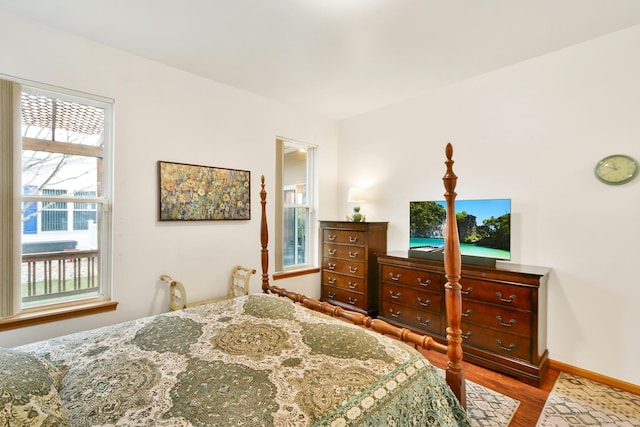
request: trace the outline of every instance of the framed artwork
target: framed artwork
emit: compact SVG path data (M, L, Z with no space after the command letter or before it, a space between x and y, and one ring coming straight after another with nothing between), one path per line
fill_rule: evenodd
M232 220L251 220L250 187L250 171L170 162L158 161L159 205L159 221Z

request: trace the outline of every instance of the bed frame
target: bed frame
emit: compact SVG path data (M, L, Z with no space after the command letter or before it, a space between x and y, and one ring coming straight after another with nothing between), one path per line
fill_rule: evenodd
M463 354L462 347L461 315L462 305L461 286L459 282L461 271L461 258L457 224L455 213L455 189L457 178L453 171L453 146L449 143L446 147L446 172L443 178L446 203L446 216L444 264L447 281L445 288L445 302L447 318L447 345L441 344L429 336L416 333L406 328L400 328L379 319L373 319L369 316L339 307L269 284L268 266L269 262L268 247L268 230L266 216L266 202L265 177L261 176L261 189L260 194L262 210L261 217L261 245L262 289L263 293L274 293L314 310L342 319L386 335L391 336L425 350L435 350L447 355L446 381L462 406L466 408L466 386L462 361Z

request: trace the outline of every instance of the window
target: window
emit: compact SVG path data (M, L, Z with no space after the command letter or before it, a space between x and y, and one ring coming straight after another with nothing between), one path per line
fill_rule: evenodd
M9 310L4 303L0 318L26 311L34 311L110 299L111 229L111 195L112 105L111 101L87 95L24 84L19 87L19 114L12 119L18 122L20 134L14 143L14 169L21 168L21 205L21 224L13 228L14 234L19 234L19 244L14 258L13 293L13 306ZM10 142L4 138L1 143L5 149ZM2 265L3 271L11 270L11 266ZM2 295L7 295L5 288Z
M276 241L276 270L285 271L310 267L314 264L316 243L315 216L315 155L317 148L307 144L281 139L277 139L278 165L277 185L280 191L276 198L277 211L276 220L277 224Z

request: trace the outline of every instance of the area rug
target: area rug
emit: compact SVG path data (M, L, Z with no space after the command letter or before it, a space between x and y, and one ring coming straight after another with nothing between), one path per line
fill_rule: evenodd
M467 403L467 411L471 419L472 426L507 427L516 411L520 403L519 401L499 393L467 380L466 381ZM444 375L444 371L438 370Z
M481 426L504 427L508 426L520 403L519 401L479 385L467 380L466 382L467 390L467 411L471 419L473 426Z
M561 372L551 392L548 397L540 417L537 423L536 427L561 426L621 426L625 427L640 426L640 396L636 395L577 376Z

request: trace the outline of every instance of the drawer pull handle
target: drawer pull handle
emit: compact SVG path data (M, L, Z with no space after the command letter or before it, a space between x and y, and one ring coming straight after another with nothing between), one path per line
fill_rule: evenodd
M516 324L516 320L515 319L511 319L508 323L503 322L503 320L501 316L496 316L496 318L501 326L507 327L511 327L515 325Z
M418 277L417 280L420 285L426 287L430 285L431 283L431 279L428 279L424 281L423 280L422 278Z
M515 349L516 345L512 343L508 346L510 347L504 347L502 341L499 339L496 340L496 341L502 350L511 352L512 351Z
M328 250L328 254L331 255L335 255L337 251L337 249L333 248L334 249L329 248Z
M348 286L350 289L354 289L358 287L358 283L356 282L348 282Z
M511 296L507 299L503 298L503 294L500 292L496 292L496 294L500 301L507 303L511 303L516 299L516 295L515 294L509 295Z
M328 296L330 299L334 299L336 295L336 294L332 292L328 292Z
M393 290L389 290L389 292L391 296L391 298L395 299L399 299L401 295L401 293L399 292L394 294L394 292Z
M355 252L348 251L350 252L348 253L350 258L357 258L359 253L357 251Z
M472 287L468 287L465 291L461 290L461 294L465 295L469 295L473 290L473 288Z
M357 242L358 238L358 236L353 236L355 237L349 236L349 241L350 243L354 243Z
M460 314L465 317L469 317L472 313L473 312L472 309L468 309L467 311L466 309L466 312Z
M358 272L359 267L355 267L349 266L348 268L349 272L354 274Z
M327 264L328 268L328 269L333 270L336 268L337 264L333 263L329 263Z
M390 308L389 311L391 316L397 318L399 317L401 313L400 311L394 312L394 310Z
M356 305L358 300L357 298L352 299L351 297L348 297L348 300L349 304L354 305Z
M426 307L430 305L432 301L429 299L423 301L421 297L417 297L417 299L420 305Z
M389 272L389 277L390 275L391 280L396 281L397 281L401 278L402 274L400 273L398 273L395 277L394 274L391 272Z
M328 283L333 284L337 281L337 278L329 277L327 277L327 279Z
M461 337L464 339L469 339L472 335L472 331L470 331L465 334L461 334Z
M328 236L328 240L330 241L334 241L336 239L337 235L335 234L329 234Z
M431 319L428 319L422 320L422 318L423 317L419 316L417 318L419 324L423 326L427 326L431 323Z

